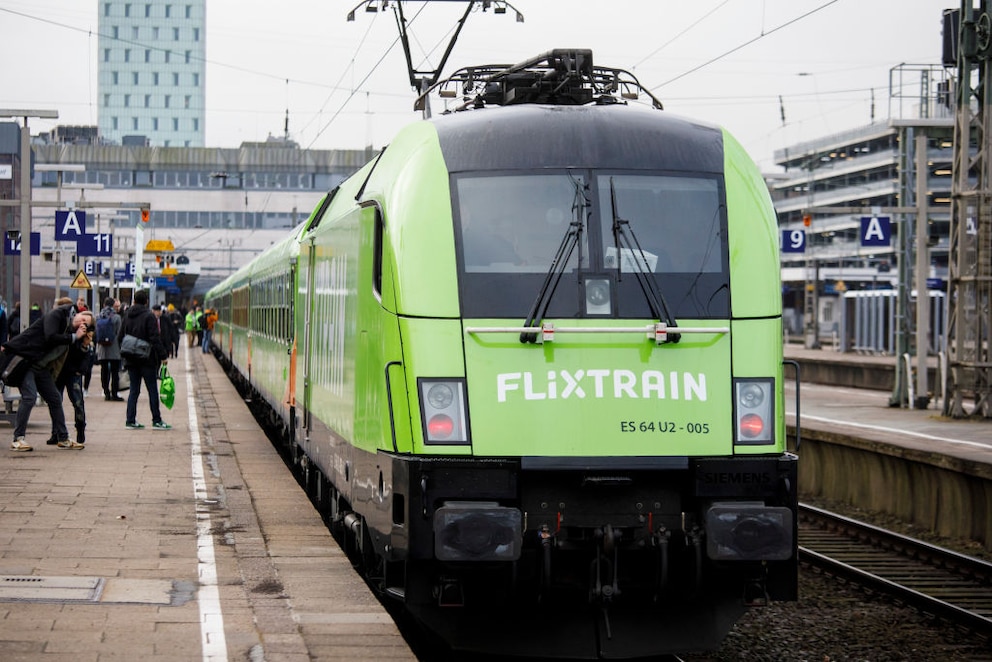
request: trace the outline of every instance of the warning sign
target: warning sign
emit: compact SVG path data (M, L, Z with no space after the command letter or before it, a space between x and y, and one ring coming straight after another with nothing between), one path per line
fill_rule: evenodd
M70 289L84 289L88 290L92 288L91 284L84 271L80 270L70 286Z

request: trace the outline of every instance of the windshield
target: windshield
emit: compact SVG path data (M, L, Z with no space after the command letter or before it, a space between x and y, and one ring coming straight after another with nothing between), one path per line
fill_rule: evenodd
M727 267L726 220L721 179L713 176L680 176L658 173L573 170L569 171L456 175L453 182L456 234L459 256L462 315L466 317L527 317L571 224L582 223L579 246L570 254L557 287L547 298L547 318L593 317L656 318L638 273L650 273L659 295L665 299L675 318L724 318L729 316L729 275ZM615 231L618 227L637 243L625 242Z
M575 217L576 186L584 186L581 178L557 175L514 175L462 178L457 181L457 196L464 271L471 273L489 272L546 273L571 222ZM576 269L579 251L573 251L565 269ZM589 253L585 248L581 253L585 256Z

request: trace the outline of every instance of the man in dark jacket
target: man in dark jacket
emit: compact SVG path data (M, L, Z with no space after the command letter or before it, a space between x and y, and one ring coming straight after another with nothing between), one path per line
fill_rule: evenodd
M7 324L8 334L8 338L11 339L18 335L21 331L20 314L20 301L16 301L12 309L8 314Z
M179 338L178 330L168 317L160 304L155 304L152 308L153 312L158 322L161 339L169 358L173 355L173 347L178 346Z
M168 362L168 353L162 342L157 319L148 306L148 291L140 290L135 293L133 303L124 313L120 338L122 353L130 378L130 387L126 413L126 429L143 429L145 426L136 421L137 403L142 381L148 390L153 429L168 430L172 427L161 419L157 381L159 367ZM147 357L126 354L124 338L129 335L149 344L150 348Z
M48 406L53 426L59 442L69 442L60 393L56 387L54 375L60 370L70 343L77 341L87 333L83 317L74 317L74 307L70 304L55 307L6 344L3 350L32 361L19 387L21 397L16 416L14 430L14 439L10 448L14 451L30 451L34 449L25 442L26 427L32 410L39 395Z
M79 450L84 449L86 420L83 379L86 366L92 364L91 360L95 323L90 311L77 311L76 317L82 319L87 331L78 341L70 344L64 363L55 383L61 398L65 392L73 407L76 436L75 441L68 439L60 441L54 428L50 439L46 442L49 446L58 444L58 448ZM66 297L65 302L71 302Z

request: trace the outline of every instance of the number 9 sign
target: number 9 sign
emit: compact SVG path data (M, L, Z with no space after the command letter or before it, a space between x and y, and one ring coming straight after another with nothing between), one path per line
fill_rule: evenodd
M782 252L787 253L804 253L806 245L806 235L805 230L800 229L782 230Z

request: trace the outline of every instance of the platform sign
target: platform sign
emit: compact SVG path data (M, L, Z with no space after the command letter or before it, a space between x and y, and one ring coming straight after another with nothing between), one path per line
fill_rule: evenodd
M4 237L4 244L3 255L16 256L21 255L22 243L20 239L16 240ZM32 232L30 236L30 255L41 255L41 232Z
M119 268L113 270L113 276L114 282L120 283L129 280L126 269Z
M860 218L860 230L861 246L868 247L886 247L891 245L891 223L889 217L879 216L873 216L869 217L865 216Z
M806 249L806 235L805 230L797 229L791 230L782 230L782 238L781 251L784 253L804 253Z
M77 255L83 257L111 257L113 253L113 233L103 233L101 234L86 234L79 237L77 244Z
M56 211L55 238L56 241L79 241L85 233L86 223L86 212L77 210L69 211Z
M88 277L97 276L102 275L104 268L103 262L89 260L84 262L83 270Z

